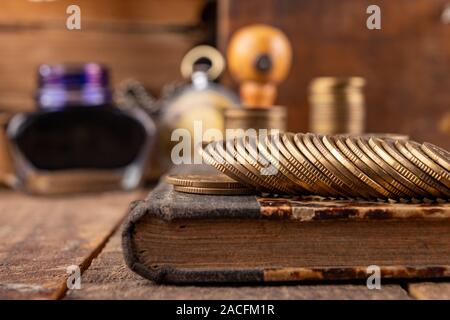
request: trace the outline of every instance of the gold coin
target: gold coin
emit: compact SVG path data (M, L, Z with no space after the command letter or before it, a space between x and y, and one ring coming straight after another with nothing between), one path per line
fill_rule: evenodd
M408 135L393 133L368 133L360 135L365 138L374 137L382 139L402 140L409 140L409 136Z
M322 141L325 146L336 159L350 172L358 179L370 188L371 188L370 193L373 197L382 198L389 198L392 194L386 190L374 180L364 172L359 169L353 162L342 153L332 137L328 136L323 136Z
M346 190L345 195L348 197L354 197L355 193L354 192L345 181L345 177L344 179L341 178L341 174L339 173L336 174L337 170L325 157L319 149L315 145L312 140L310 136L312 134L297 134L294 136L294 140L297 146L304 154L302 147L302 143L313 157L310 159L308 156L309 161L314 161L314 165L334 182Z
M320 180L330 187L330 192L334 193L336 197L337 196L348 197L351 191L344 182L339 179L332 173L312 154L303 141L303 134L297 134L293 135L285 135L286 139L282 139L285 145L292 154L296 160L300 162L311 172L320 177Z
M320 116L316 114L312 114L311 116L311 120L313 121L328 120L337 120L334 122L321 123L319 122L314 125L321 126L326 126L333 127L345 125L347 126L351 126L354 124L344 122L342 121L347 121L353 119L357 118L356 117L354 113L350 116L346 114L340 113L342 114L333 114L329 113L329 114L324 113L324 111L320 111ZM361 117L357 116L358 120L360 120L364 119L363 115L359 116Z
M225 162L224 165L237 176L241 179L237 181L248 183L246 184L251 185L258 190L264 192L269 192L269 190L261 185L257 180L257 178L242 165L242 162L240 162L231 154L226 146L226 141L219 141L212 144L210 152L223 158Z
M310 179L309 176L304 174L305 168L301 166L298 167L294 166L292 162L288 161L286 157L280 152L280 149L285 149L282 144L280 135L273 135L265 137L264 142L260 139L258 146L261 153L263 153L271 162L275 166L289 179L295 183L298 187L304 190L302 194L318 194L327 196L330 195L326 190L322 190L316 186L316 183L314 179Z
M317 77L312 81L310 85L310 89L314 91L320 91L324 89L328 91L331 89L336 90L348 88L362 88L365 84L365 79L361 77Z
M223 147L217 149L220 151L216 151L216 144L222 145L224 141L217 141L209 144L205 150L205 153L209 154L210 158L206 158L207 160L214 159L214 162L210 163L219 170L225 169L224 173L228 175L237 181L241 182L244 185L251 188L256 188L260 190L258 185L246 176L246 175L242 172L246 170L242 168L239 164L234 161L230 161L230 159L224 158L229 156L223 151Z
M255 194L255 190L254 189L242 188L233 189L221 188L210 188L204 187L202 188L198 187L194 187L174 185L173 187L175 191L186 193L196 194L209 195L222 195L226 196L235 195L246 195Z
M343 134L337 134L333 136L338 137L346 138L353 137L360 137L366 139L368 139L372 137L379 138L385 140L385 139L400 140L409 140L409 136L401 134L393 133L374 133L354 134L347 133Z
M237 118L248 119L252 120L260 118L266 120L275 117L287 117L287 111L286 107L280 106L273 106L269 108L231 108L224 111L226 117L233 118Z
M371 190L362 184L356 179L353 176L328 150L323 143L321 139L322 135L307 134L307 139L311 141L320 153L320 154L325 160L324 165L338 177L348 186L352 189L352 196L355 197L372 198Z
M329 134L343 133L345 132L358 134L363 132L364 128L364 120L366 116L364 94L362 90L365 83L365 79L358 77L349 77L345 78L333 77L321 77L313 80L310 86L308 100L312 106L309 119L312 131L316 133Z
M214 188L231 189L235 189L244 188L244 185L234 180L228 176L224 174L220 173L208 173L204 173L186 174L170 174L165 177L165 181L170 184L187 187Z
M443 149L437 146L426 142L421 145L422 149L430 158L436 162L441 166L448 171L450 171L450 153Z
M385 151L381 144L379 139L375 138L370 138L367 142L374 152L376 152L383 160L386 163L408 181L411 183L407 186L415 189L416 194L422 196L420 197L425 197L429 196L429 191L426 190L426 185L409 170L406 167L396 160Z
M263 157L258 151L246 147L251 144L257 146L256 136L246 136L234 140L234 145L238 154L242 156L245 161L250 165L249 169L263 181L264 185L268 185L282 193L296 193L296 189L294 184L290 182L271 165L270 161Z
M322 104L327 106L332 105L336 106L340 104L344 105L345 104L351 104L363 106L364 102L364 95L360 92L346 92L345 94L341 94L337 95L332 93L312 94L309 97L309 101L316 106Z
M418 142L410 141L404 142L396 141L396 147L409 159L420 168L440 182L448 188L450 188L450 173L435 162L426 155L421 148L421 146Z
M279 144L279 150L293 166L293 172L296 170L300 171L303 175L311 181L310 183L313 188L318 188L319 190L316 194L333 197L346 197L346 193L343 188L335 183L317 168L308 159L308 157L314 158L309 152L303 144L302 146L303 152L296 146L293 133L287 133L282 136L282 140Z
M350 149L345 142L346 136L336 136L332 138L342 153L351 161L362 171L364 172L374 180L386 190L389 192L389 198L396 199L400 198L405 197L405 194L397 189L389 182L390 178L384 179L382 174L376 173L382 169L369 159L365 159L371 164L369 165L363 161L363 157L359 156Z
M424 190L428 191L432 195L437 198L442 198L447 196L446 192L447 192L446 188L442 185L439 182L412 163L405 157L399 152L395 146L395 142L389 139L385 141L380 139L376 141L378 141L381 145L396 161L409 170L412 174L423 182Z
M287 169L296 176L296 178L305 183L312 193L324 196L335 197L344 195L343 193L339 193L333 188L328 186L324 181L332 185L332 181L328 181L326 177L305 158L295 146L292 133L288 133L281 135L281 142L279 138L270 137L266 138L266 143L272 154L279 155L280 159L284 162ZM285 140L289 140L289 142L285 142Z
M409 198L413 198L416 196L416 192L412 191L417 188L406 179L394 170L386 163L371 149L366 140L360 137L352 137L346 139L346 143L349 148L363 161L388 182L404 194ZM405 185L411 185L412 190Z
M263 159L265 164L266 172L267 174L272 175L284 186L289 189L294 194L311 194L308 188L305 188L306 184L298 183L298 179L295 178L286 168L281 162L286 163L283 161L279 161L281 160L279 156L274 156L269 152L265 143L267 136L261 137L257 137L249 138L245 144L245 148L252 154L254 159ZM267 163L271 164L268 168Z
M225 143L225 149L222 143L218 143L214 144L215 150L219 152L232 167L237 169L240 173L244 175L245 179L255 186L259 190L263 192L276 193L281 193L280 189L274 188L270 185L266 185L259 175L249 163L241 156L237 152L234 143L234 139L223 142Z
M264 167L257 162L245 149L245 146L239 145L238 147L237 141L240 139L235 139L226 141L226 149L239 163L243 165L248 172L252 174L253 178L260 186L269 190L273 193L280 194L289 193L289 191L275 179L274 179L262 174ZM244 136L240 140L245 138L248 136Z
M206 163L212 166L232 179L236 181L241 181L241 179L226 167L223 163L225 162L223 158L215 158L205 149L210 146L208 144L204 144L203 143L202 148L199 148L199 152L205 162ZM246 184L241 182L241 184L242 184L248 187L252 187L252 185Z

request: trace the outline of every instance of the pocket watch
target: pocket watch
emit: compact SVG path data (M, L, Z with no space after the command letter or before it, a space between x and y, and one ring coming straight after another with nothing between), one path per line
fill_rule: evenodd
M212 129L224 136L224 110L232 108L240 108L239 98L230 90L213 81L218 78L225 68L225 59L217 49L204 45L193 47L184 57L181 64L181 73L184 78L190 78L190 83L179 87L162 101L160 118L159 119L160 135L159 144L166 158L164 162L171 164L170 154L173 147L178 141L175 133L177 129L185 130L184 133L189 133L191 140L191 152L193 156L196 147L193 141L209 141L223 138L219 136L206 135Z

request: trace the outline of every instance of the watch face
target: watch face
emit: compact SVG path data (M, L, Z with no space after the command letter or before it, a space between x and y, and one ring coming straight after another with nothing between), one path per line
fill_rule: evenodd
M201 123L203 133L209 129L216 129L222 132L224 128L223 110L237 107L237 103L233 98L228 96L217 90L210 89L198 90L187 89L171 100L166 107L162 119L162 123L170 135L173 130L180 128L185 128L194 136L194 123Z
M125 167L134 161L138 156L146 141L146 132L141 123L120 110L109 107L86 108L82 107L73 107L59 111L34 113L21 118L20 121L11 121L9 133L16 148L33 167L40 170L85 169L113 169Z
M163 111L161 118L160 140L159 143L163 155L161 161L163 163L171 163L170 156L174 146L179 142L171 140L173 133L177 130L182 130L189 133L190 137L191 151L191 156L195 156L196 151L195 141L206 141L219 140L223 137L224 125L224 118L223 113L226 109L238 107L237 99L234 99L234 96L215 89L210 85L208 88L200 90L188 87L177 95L168 101Z

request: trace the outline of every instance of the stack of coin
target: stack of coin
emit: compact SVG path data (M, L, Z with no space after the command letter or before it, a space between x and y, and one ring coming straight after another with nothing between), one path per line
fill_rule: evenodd
M263 107L253 107L229 109L224 111L224 123L225 129L242 129L244 133L248 129L255 131L262 129L276 129L283 133L286 129L287 117L287 111L285 106L273 106L269 108Z
M362 90L365 84L365 79L358 77L341 78L327 77L321 77L313 80L310 86L309 100L311 109L310 112L310 128L312 132L323 134L336 134L341 133L360 134L364 132L365 116L365 108L364 95Z
M198 194L219 195L234 195L253 194L254 190L247 187L224 174L220 173L198 172L199 173L185 174L177 174L167 175L165 179L167 183L172 184L175 191Z
M308 195L316 195L333 198L388 199L398 200L403 199L450 199L450 153L430 143L421 144L399 136L386 134L372 135L324 135L308 133L282 133L277 135L259 136L246 136L224 141L211 142L200 150L204 161L249 189L262 193Z

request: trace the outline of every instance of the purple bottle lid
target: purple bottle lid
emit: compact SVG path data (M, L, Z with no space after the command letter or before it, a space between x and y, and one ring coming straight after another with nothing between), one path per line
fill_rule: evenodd
M106 67L96 63L86 63L84 64L53 64L55 65L45 64L41 65L38 70L38 88L36 96L37 104L40 109L59 109L67 107L80 106L98 106L111 104L112 94L109 85L109 73Z

